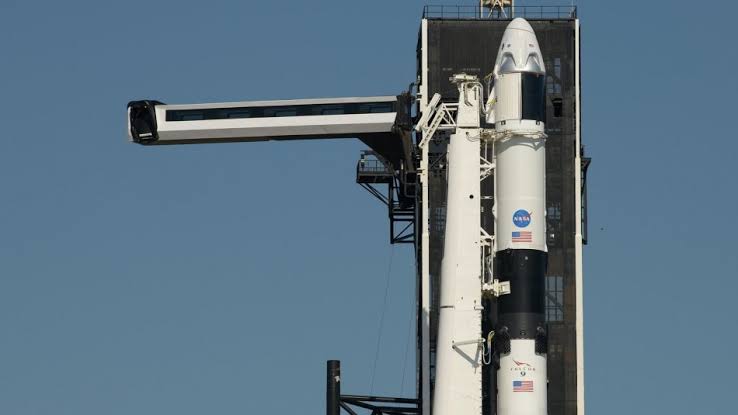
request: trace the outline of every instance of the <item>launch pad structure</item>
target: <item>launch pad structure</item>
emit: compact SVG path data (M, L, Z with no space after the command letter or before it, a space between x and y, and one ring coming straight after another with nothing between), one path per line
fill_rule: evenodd
M483 3L467 6L426 6L423 11L416 48L417 76L410 91L394 96L172 105L150 100L134 101L128 104L129 139L143 145L165 145L276 140L301 140L358 138L371 149L362 152L356 167L356 181L388 207L390 243L414 245L416 254L417 326L416 344L417 396L401 398L343 395L340 390L340 362L329 360L327 370L327 415L338 415L341 410L353 415L365 410L374 415L430 414L435 388L441 277L448 192L448 143L455 117L454 106L459 100L459 87L450 79L460 73L481 80L488 90L501 39L513 17L524 17L535 31L546 67L545 133L546 139L545 173L547 270L545 276L545 321L548 328L547 399L549 415L584 415L583 299L582 249L587 240L586 172L591 160L584 155L581 133L580 25L575 6L540 6L518 7L505 0L498 9L486 10ZM494 202L494 180L481 181L481 228L493 239L495 235ZM493 160L492 148L482 147L482 159ZM482 408L485 415L497 413L493 403ZM486 299L485 307L495 307L497 299ZM490 380L486 374L482 384L488 391ZM493 321L483 321L482 325L494 325ZM430 113L441 115L429 120Z
M581 113L580 34L576 8L558 7L516 7L512 15L526 18L536 32L548 71L547 75L546 132L546 176L548 268L546 278L546 317L549 328L549 415L583 415L583 348L582 247L587 241L586 172L591 159L585 157L581 137ZM461 72L485 77L494 65L500 40L509 20L491 19L477 15L476 7L452 6L425 6L418 43L419 110L423 111L434 93L440 93L446 102L457 102L458 90L448 79L452 74ZM428 193L419 195L420 212L417 232L421 234L419 262L420 287L427 287L428 292L421 295L421 315L428 320L419 326L429 330L419 336L421 355L429 360L429 374L423 373L421 391L432 391L439 302L440 264L443 254L443 235L446 200L445 143L441 141L429 146L427 158ZM490 182L484 182L482 206L482 226L492 234L492 200L483 198L493 194ZM422 237L425 232L428 236L425 243Z

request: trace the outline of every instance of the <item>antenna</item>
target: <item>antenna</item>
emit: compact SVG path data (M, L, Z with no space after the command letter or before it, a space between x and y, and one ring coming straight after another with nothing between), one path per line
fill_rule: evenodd
M494 17L495 11L497 12L496 17L508 17L507 15L506 8L508 8L512 17L514 10L514 0L480 0L480 15L484 17L484 9L487 8L490 10L486 17Z

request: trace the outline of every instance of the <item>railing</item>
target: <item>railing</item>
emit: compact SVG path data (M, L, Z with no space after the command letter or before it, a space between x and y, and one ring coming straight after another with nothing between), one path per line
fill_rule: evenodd
M361 159L358 164L357 170L359 174L383 175L392 176L394 172L386 166L383 162L379 160L365 159Z
M520 17L528 19L551 20L573 19L577 17L577 6L523 6L507 7L503 10L496 9L492 11L486 8L482 9L479 5L425 5L423 13L423 19L452 19L475 20L498 19L502 20Z

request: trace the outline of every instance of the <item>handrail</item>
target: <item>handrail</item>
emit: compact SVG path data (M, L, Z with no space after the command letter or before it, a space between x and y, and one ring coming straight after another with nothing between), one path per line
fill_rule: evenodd
M577 6L559 6L551 5L506 7L503 11L499 10L491 11L482 9L477 5L425 5L423 12L423 19L452 19L475 20L504 20L519 17L535 20L564 20L575 19L577 16Z

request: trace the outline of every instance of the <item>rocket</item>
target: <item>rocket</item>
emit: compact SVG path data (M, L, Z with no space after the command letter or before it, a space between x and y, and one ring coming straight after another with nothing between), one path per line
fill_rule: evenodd
M483 106L483 87L475 76L458 74L450 79L459 89L454 132L450 136L447 151L447 179L448 185L443 257L441 265L440 294L433 407L433 415L491 415L496 401L496 415L547 415L547 333L544 314L545 276L547 266L545 180L545 66L536 36L528 22L523 19L515 19L508 26L503 35L492 77L493 85ZM494 169L495 188L493 214L495 219L494 239L481 228L480 181L486 178L485 169ZM481 158L481 141L494 147L493 163ZM483 298L483 291L498 297L496 311ZM483 377L490 375L490 368L496 368L495 382L483 382ZM490 267L487 260L488 251L494 252L494 266ZM496 322L493 328L483 327L482 319Z
M526 19L517 18L510 23L503 35L493 73L493 84L487 103L487 122L495 124L495 213L495 274L502 283L509 283L510 293L499 297L494 338L494 350L499 359L497 374L497 415L547 415L547 333L545 321L545 276L547 265L545 179L545 65L535 33Z

